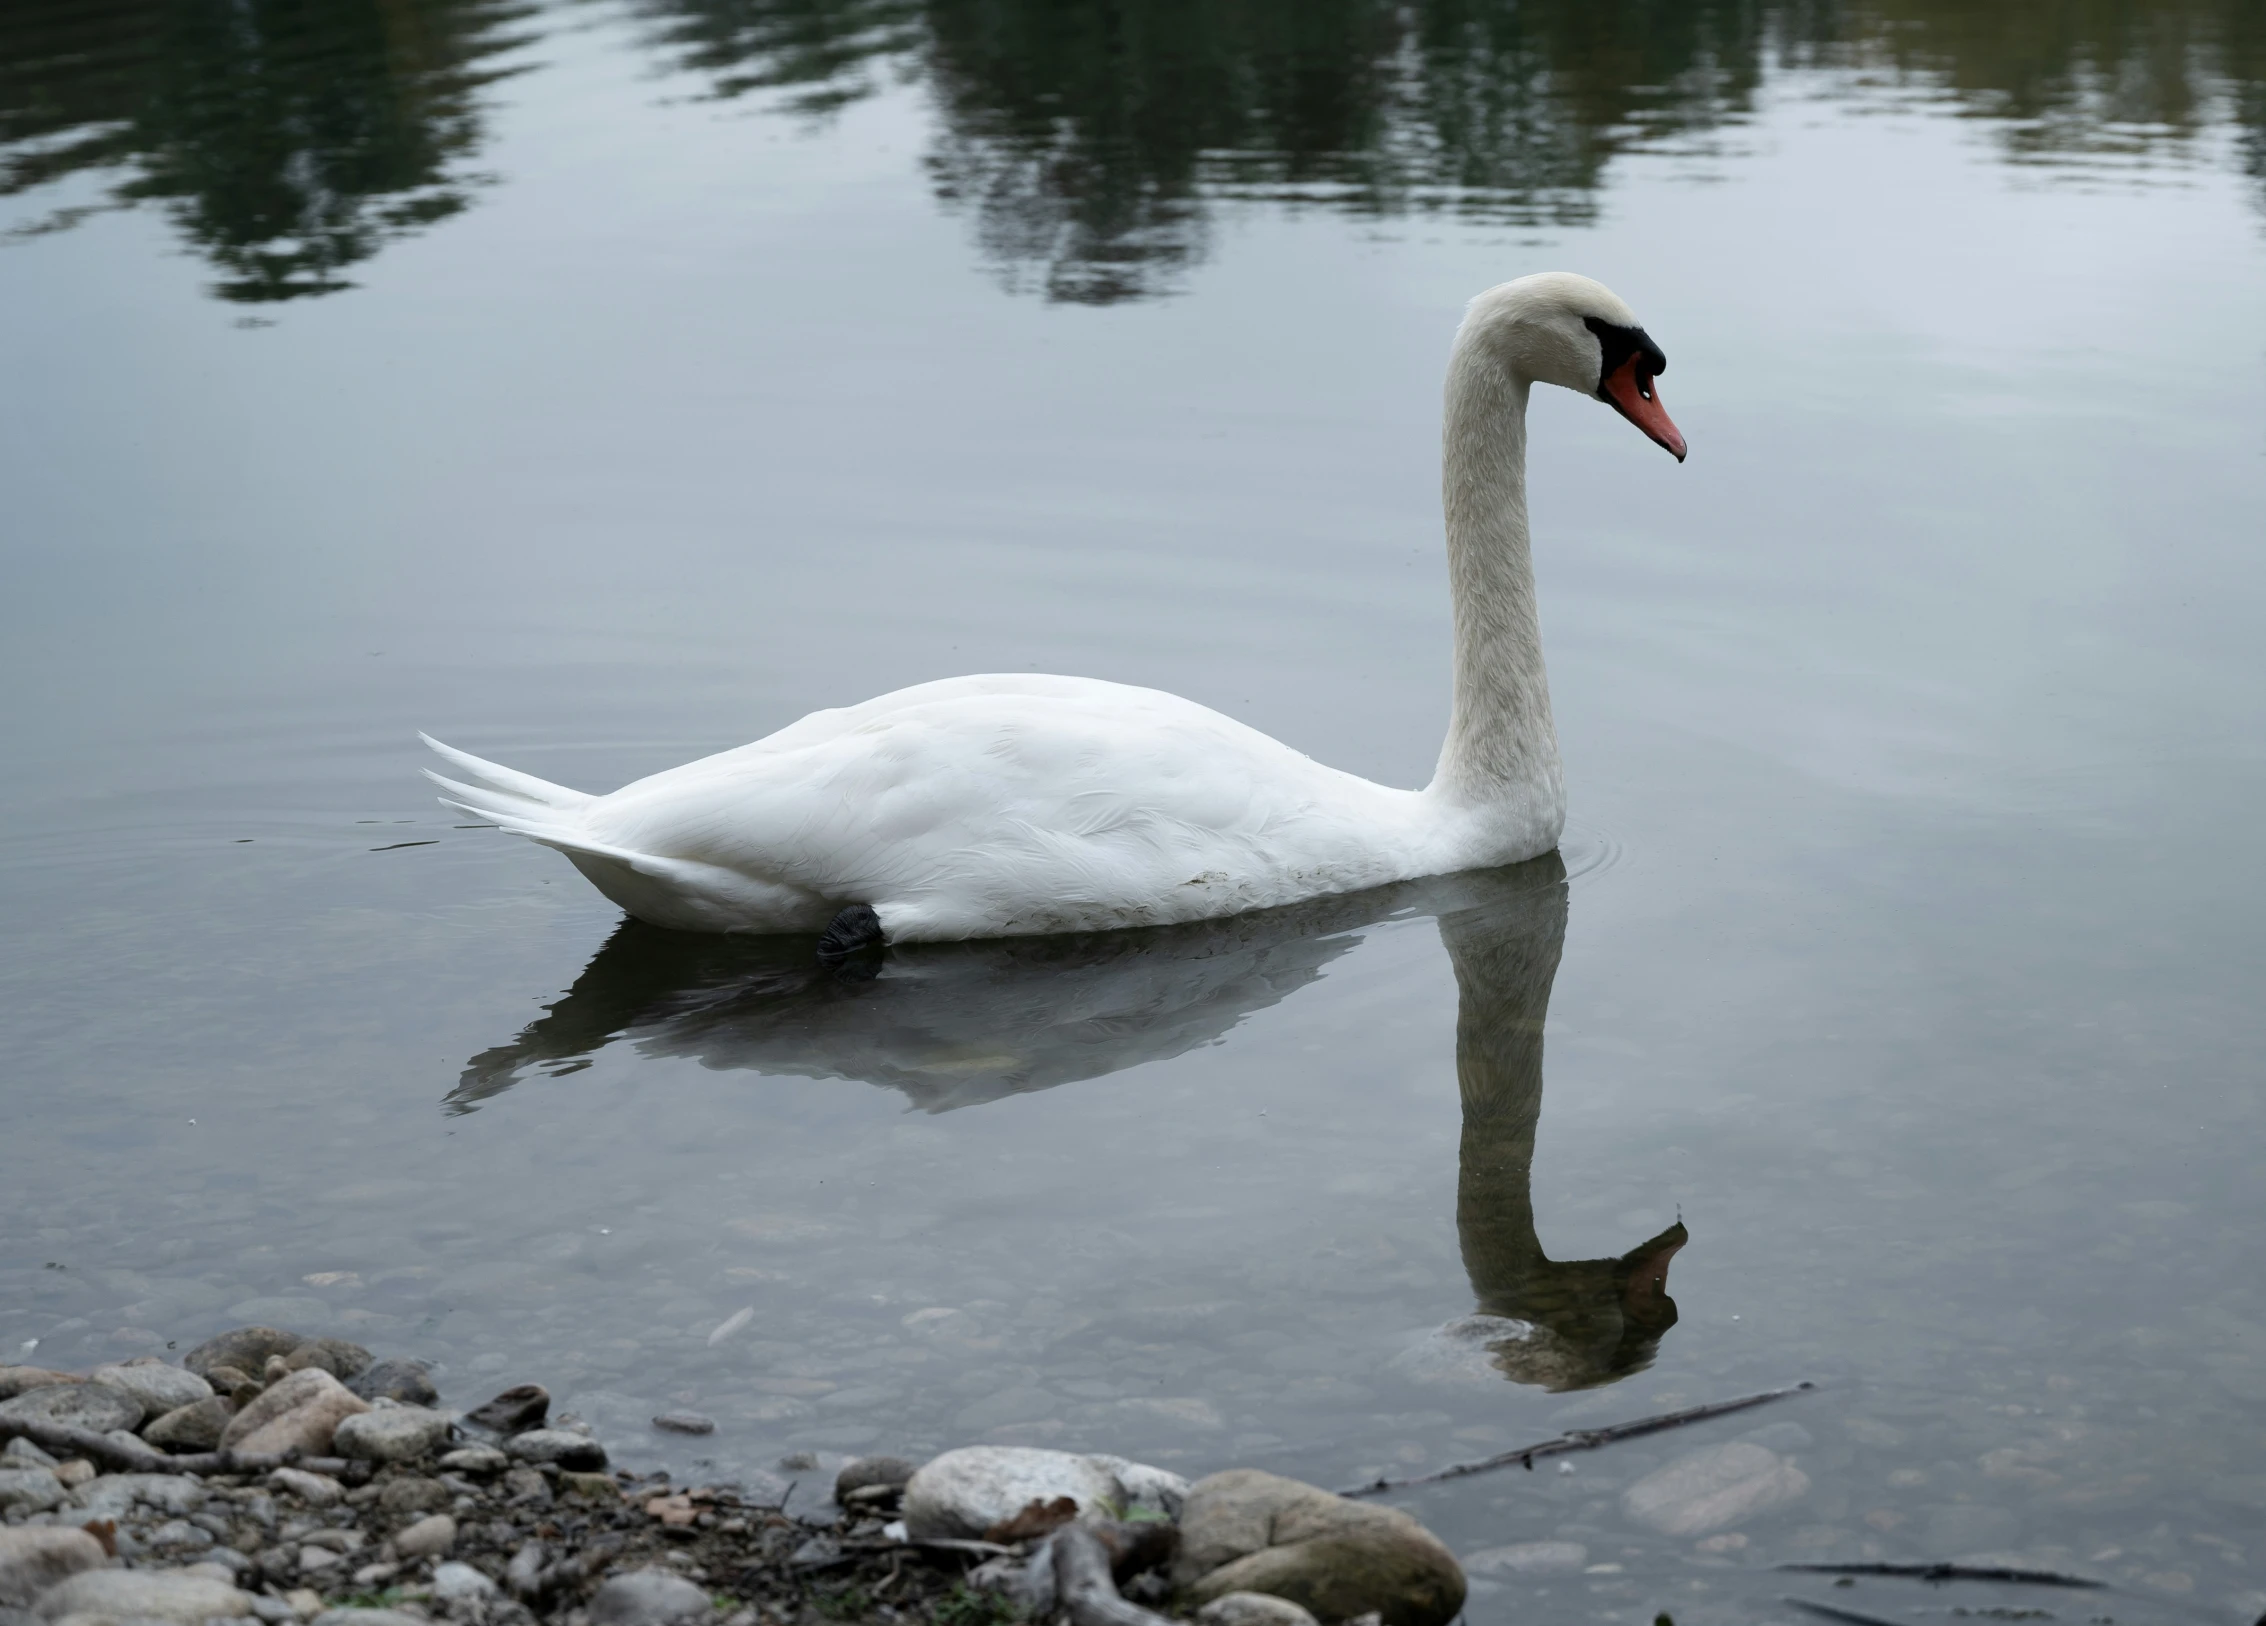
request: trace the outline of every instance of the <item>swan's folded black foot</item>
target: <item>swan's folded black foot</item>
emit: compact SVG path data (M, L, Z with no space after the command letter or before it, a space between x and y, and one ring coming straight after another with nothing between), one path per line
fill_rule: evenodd
M861 903L847 906L836 915L819 939L816 956L824 964L837 967L857 958L874 954L884 946L885 938L877 913L869 906Z

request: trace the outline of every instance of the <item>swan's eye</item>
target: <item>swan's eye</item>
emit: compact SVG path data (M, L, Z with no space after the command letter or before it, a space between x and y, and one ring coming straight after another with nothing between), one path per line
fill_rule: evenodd
M1605 381L1633 362L1633 376L1642 399L1652 401L1651 379L1665 369L1665 355L1641 327L1615 325L1597 317L1584 317L1584 323L1598 340L1601 366L1598 392L1602 398Z

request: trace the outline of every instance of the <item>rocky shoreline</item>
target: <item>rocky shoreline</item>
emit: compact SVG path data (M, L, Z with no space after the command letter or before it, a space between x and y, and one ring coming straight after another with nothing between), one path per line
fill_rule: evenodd
M965 1447L921 1464L874 1456L841 1467L828 1497L748 1490L612 1469L603 1445L529 1383L461 1412L443 1406L422 1363L267 1327L244 1327L199 1344L175 1367L151 1355L81 1373L0 1366L0 1626L229 1622L231 1626L689 1626L804 1626L859 1620L986 1626L1065 1614L1080 1626L1129 1626L1192 1615L1206 1626L1300 1626L1368 1618L1371 1626L1445 1626L1462 1607L1466 1583L1453 1555L1409 1516L1255 1470L1232 1470L1197 1481L1117 1458L1008 1446ZM674 1413L655 1425L698 1434L708 1420ZM780 1466L809 1476L819 1465L807 1457Z

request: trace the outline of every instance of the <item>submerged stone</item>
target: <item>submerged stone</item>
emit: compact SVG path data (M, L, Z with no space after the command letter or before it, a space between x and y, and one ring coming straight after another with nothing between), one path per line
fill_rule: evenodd
M1190 1488L1181 1517L1181 1547L1173 1569L1173 1580L1189 1600L1201 1605L1236 1591L1258 1592L1289 1599L1323 1620L1344 1620L1375 1612L1389 1626L1446 1626L1463 1607L1467 1584L1453 1554L1415 1519L1395 1509L1350 1500L1301 1482L1245 1468L1208 1476Z
M307 1341L303 1335L264 1325L249 1325L226 1331L196 1346L183 1357L183 1366L190 1372L210 1379L215 1368L227 1367L243 1374L260 1373L270 1356L286 1356Z
M1799 1498L1809 1490L1809 1478L1780 1455L1760 1445L1736 1441L1691 1452L1629 1486L1621 1496L1623 1512L1635 1522L1669 1536L1688 1537L1725 1529Z

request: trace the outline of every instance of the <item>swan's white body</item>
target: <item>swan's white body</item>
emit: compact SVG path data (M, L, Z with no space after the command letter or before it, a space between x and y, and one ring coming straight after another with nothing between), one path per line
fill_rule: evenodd
M1516 832L1482 810L1443 808L1432 792L1391 789L1320 764L1242 723L1163 691L1069 677L989 674L937 681L804 718L763 740L642 779L603 798L450 784L461 805L566 853L592 882L631 913L654 924L697 930L820 931L847 902L869 902L892 941L936 940L1186 922L1499 861L1498 853L1548 851L1560 828L1556 806L1531 808ZM493 782L491 766L440 747L457 767Z
M1596 391L1602 354L1584 316L1637 331L1625 305L1588 280L1555 273L1504 285L1473 301L1450 364L1445 459L1448 538L1456 617L1455 710L1437 776L1423 791L1390 788L1335 770L1215 711L1161 691L1065 676L993 675L945 679L809 716L761 740L591 797L427 741L472 783L435 775L451 805L565 853L594 885L634 916L660 926L706 931L817 932L847 905L869 904L890 941L944 940L1183 922L1540 855L1558 842L1565 802L1534 607L1524 500L1524 411L1534 379Z

